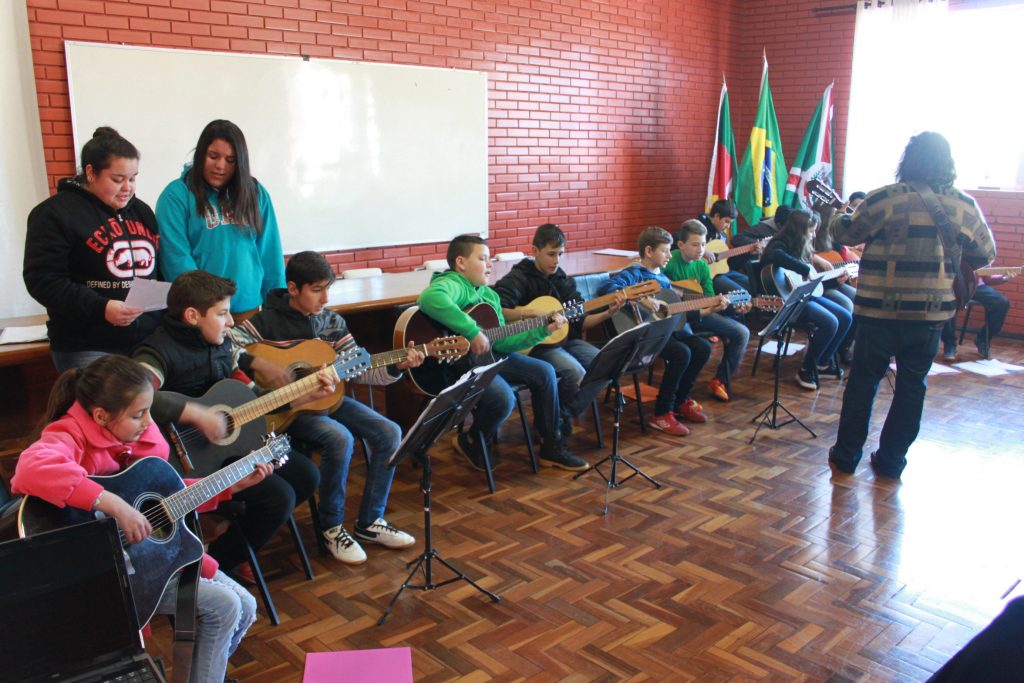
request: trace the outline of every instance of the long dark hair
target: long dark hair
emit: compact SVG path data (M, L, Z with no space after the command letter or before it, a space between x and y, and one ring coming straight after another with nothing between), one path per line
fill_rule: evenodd
M50 394L43 424L48 424L64 415L76 400L87 412L98 407L115 416L128 407L143 390L153 387L152 376L141 364L125 356L107 355L98 358L84 368L68 370L61 374Z
M812 212L802 209L792 210L777 236L788 244L792 255L802 261L809 262L813 249L813 244L809 234L812 228L820 225L820 218L816 212Z
M195 149L192 166L187 176L186 183L196 199L196 209L199 216L203 216L212 209L203 175L207 150L215 140L222 140L231 145L236 162L234 173L220 191L219 203L222 214L232 216L231 221L244 230L251 230L257 235L262 233L263 227L260 213L256 179L251 177L248 150L244 135L237 125L227 120L213 120L202 131Z
M76 179L82 185L86 184L86 167L90 165L96 174L109 167L115 158L139 159L140 155L136 147L130 142L121 136L115 129L105 126L101 126L94 131L92 138L85 143L81 151L81 170Z
M915 181L926 183L936 190L951 186L956 178L955 166L948 141L939 133L928 131L912 137L905 148L897 169L896 178L898 182L907 183Z

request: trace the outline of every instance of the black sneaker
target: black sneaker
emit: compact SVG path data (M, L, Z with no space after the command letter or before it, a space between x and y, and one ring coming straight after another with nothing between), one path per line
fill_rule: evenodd
M982 358L987 359L991 358L990 346L988 340L979 335L975 339L975 344L979 354Z
M833 362L834 363L824 366L817 366L817 372L818 376L833 377L838 380L842 380L844 373L837 363Z
M482 471L486 471L485 461L481 449L472 443L467 434L463 433L459 433L452 439L452 446L454 450L464 456L475 469Z
M957 357L957 346L954 344L944 344L944 348L942 358L944 361L951 362L956 361Z
M798 372L796 379L798 385L807 390L815 390L819 389L816 373L815 371L809 368L801 368Z
M581 471L589 469L590 465L585 459L572 453L569 449L564 446L560 446L559 448L548 451L542 450L539 459L539 463L544 466L558 468L570 471Z

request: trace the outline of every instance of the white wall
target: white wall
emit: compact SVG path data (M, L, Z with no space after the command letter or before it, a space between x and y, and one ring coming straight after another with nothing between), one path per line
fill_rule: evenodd
M21 277L27 217L30 210L47 196L47 184L28 30L25 2L0 2L0 118L0 129L3 133L0 146L0 270L3 286L0 296L0 318L37 314L44 309L28 295Z

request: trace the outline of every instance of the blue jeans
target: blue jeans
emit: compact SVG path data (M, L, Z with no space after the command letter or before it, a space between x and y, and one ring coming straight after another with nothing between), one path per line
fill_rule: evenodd
M840 347L852 324L852 314L843 306L823 296L811 298L799 316L799 321L813 324L816 328L810 340L810 344L804 359L805 367L830 364L835 354Z
M235 651L248 629L255 622L257 605L255 600L249 592L218 570L211 579L199 578L196 604L197 627L189 681L196 683L220 683L224 681L229 656ZM158 614L175 614L177 592L177 577L166 589L156 609Z
M559 440L560 404L557 390L558 382L553 366L546 362L518 353L513 353L507 357L494 381L487 387L473 411L474 431L479 431L486 443L490 442L514 408L515 396L509 384L525 384L530 390L535 422L547 448Z
M1006 297L989 285L979 284L973 299L983 305L989 340L1000 333L1011 304ZM957 342L956 329L956 321L955 316L947 322L942 331L942 342L946 345L956 346Z
M366 439L369 449L369 463L356 525L366 528L384 515L385 509L395 469L388 466L388 460L397 448L401 439L401 429L397 424L356 400L347 396L337 410L329 415L302 415L295 420L287 431L320 455L319 513L322 526L325 530L344 523L347 478L356 439Z
M561 347L537 347L529 354L535 358L545 361L553 366L558 382L558 391L561 410L561 422L563 436L571 432L571 419L587 408L606 385L596 382L590 383L584 391L580 391L580 383L599 351L595 346L581 339L567 340Z
M62 373L70 369L79 369L87 366L97 359L110 354L108 352L98 351L55 351L51 350L51 355L56 369L58 373Z
M855 340L854 358L844 395L836 443L830 457L842 470L852 472L860 461L868 432L873 404L879 383L889 367L890 359L894 356L897 368L894 395L881 434L875 458L876 471L886 476L898 477L906 466L906 453L918 434L926 389L926 377L938 348L941 326L882 321L860 317Z
M655 404L655 415L663 415L673 410L688 398L698 375L710 356L712 347L707 340L694 336L687 327L685 331L677 331L672 334L661 353L665 366Z
M737 290L743 290L750 291L749 282L749 278L746 274L735 271L730 271L726 273L713 277L713 288L716 294L726 293Z
M728 386L729 379L737 370L741 362L749 341L750 331L745 325L729 317L715 313L710 315L702 316L701 320L694 325L697 330L710 332L718 336L723 340L724 346L723 356L714 377Z

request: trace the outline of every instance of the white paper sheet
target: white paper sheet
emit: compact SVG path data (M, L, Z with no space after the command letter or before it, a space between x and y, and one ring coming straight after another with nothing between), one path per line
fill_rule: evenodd
M4 328L0 333L0 344L12 344L34 342L47 340L47 330L46 325L39 325L35 326L11 327Z
M604 255L628 257L637 257L638 253L633 250L626 250L610 248L597 250L593 253Z
M943 364L933 363L928 373L928 376L944 375L951 374L960 374L960 371L955 368ZM897 368L895 363L890 363L889 367L891 371L896 372Z
M148 311L154 311L166 309L167 294L172 283L143 278L135 278L125 300L125 304Z
M777 352L777 343L773 340L767 341L761 348L763 354L775 355ZM805 347L805 345L799 343L791 342L788 346L787 352L785 354L786 356L790 356L794 355Z
M974 361L958 363L954 364L955 367L961 370L988 377L993 377L1008 374L1010 372L999 364L994 364L987 359L982 361Z

